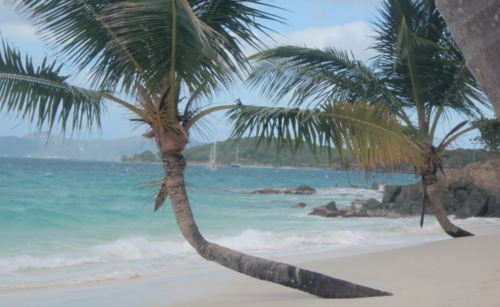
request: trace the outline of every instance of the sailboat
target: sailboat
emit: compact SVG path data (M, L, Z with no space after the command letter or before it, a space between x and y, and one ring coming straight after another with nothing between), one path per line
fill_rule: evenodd
M239 149L239 144L237 144L236 157L236 161L230 164L231 167L241 167L241 164L238 163Z
M216 161L216 142L214 139L213 147L212 145L209 157L209 162L207 166L206 167L207 170L213 171L217 170Z

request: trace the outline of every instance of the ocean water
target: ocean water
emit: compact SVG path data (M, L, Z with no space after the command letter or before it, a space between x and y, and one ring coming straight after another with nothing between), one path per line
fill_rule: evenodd
M153 213L152 190L143 187L143 183L163 177L162 168L157 164L132 164L80 161L0 158L0 291L16 290L134 278L140 276L206 267L207 263L182 238L168 203L158 212ZM441 238L433 234L440 228L432 218L428 218L423 229L419 227L417 218L398 219L370 218L345 219L341 218L327 219L308 215L312 207L324 205L333 200L341 207L348 206L353 199L383 198L381 192L367 189L351 189L344 172L307 169L250 168L222 168L214 172L206 171L204 167L188 165L185 174L190 202L200 229L207 239L250 254L267 257L342 249L352 247L432 240ZM251 191L265 187L284 189L295 188L301 184L309 184L319 192L311 196L285 195L252 195ZM368 180L354 172L351 176L351 184L369 187L373 181L384 180L388 183L407 184L416 182L412 174L397 174L388 178L381 176ZM497 223L497 220L478 219L461 220L459 225ZM306 202L307 209L290 208L297 202Z

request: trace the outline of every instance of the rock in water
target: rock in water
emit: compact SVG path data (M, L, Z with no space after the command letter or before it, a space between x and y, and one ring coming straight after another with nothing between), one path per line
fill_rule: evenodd
M329 202L326 206L326 210L334 212L334 211L338 211L338 209L337 209L335 201L333 201Z
M281 190L269 188L265 188L257 190L251 192L251 194L262 194L266 195L273 194L288 194L307 195L311 195L316 193L316 190L311 187L307 185L302 185L295 189L289 189Z
M291 207L294 208L304 208L308 205L304 204L306 203L300 202Z
M311 195L316 193L316 190L310 186L309 185L301 184L296 190L295 188L295 193L292 194L307 195Z
M265 188L257 190L251 192L251 194L262 194L266 195L271 194L282 194L284 193L280 190L273 189L269 188Z

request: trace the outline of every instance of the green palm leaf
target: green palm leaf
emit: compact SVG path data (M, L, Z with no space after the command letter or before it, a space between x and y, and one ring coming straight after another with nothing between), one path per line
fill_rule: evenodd
M345 166L351 161L355 161L360 169L368 171L379 168L390 170L392 166L412 163L422 166L424 154L419 148L416 141L418 135L412 130L404 127L389 114L387 108L380 104L371 106L365 103L352 104L348 103L326 104L319 108L302 110L297 108L262 107L252 106L241 106L228 112L231 120L235 126L232 137L238 138L250 135L257 135L257 146L263 143L269 146L272 141L276 143L278 150L288 150L294 153L307 144L315 154L315 144L318 144L321 151L325 151L333 163L333 149L339 154Z
M59 123L63 132L69 127L73 130L80 130L83 126L90 127L95 124L100 127L101 114L104 109L103 97L105 92L94 91L70 85L66 82L68 76L60 76L61 66L56 66L56 61L48 65L46 57L40 67L35 67L30 57L23 57L20 52L10 47L7 43L3 41L0 56L0 110L9 113L16 113L23 118L36 123L39 130L46 123L49 131L53 128L54 124Z
M362 63L353 59L345 52L328 47L323 50L292 46L281 46L255 54L249 58L255 62L254 68L248 79L248 84L255 87L260 86L262 91L266 96L275 100L281 100L289 93L293 93L290 103L300 105L308 99L315 101L323 101L327 99L341 101L357 101L379 96L380 84L373 71Z
M262 48L263 44L257 33L260 32L269 37L269 33L274 31L262 23L263 20L280 22L283 23L284 19L278 15L270 13L267 10L278 10L279 8L260 0L188 0L191 5L196 16L224 39L224 48L219 50L225 62L231 65L232 70L236 70L240 68L246 69L246 59L244 53L244 48L249 46L258 50ZM260 7L267 9L265 12Z

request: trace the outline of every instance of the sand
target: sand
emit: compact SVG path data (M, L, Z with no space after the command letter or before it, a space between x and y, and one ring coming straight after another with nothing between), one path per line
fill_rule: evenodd
M421 307L461 307L500 307L500 225L471 229L479 235L470 238L448 239L443 236L443 240L412 246L394 246L387 250L379 250L372 248L350 252L313 255L306 255L284 259L299 266L350 281L393 293L393 296L375 298L332 300L320 299L305 293L249 278L225 269L215 267L198 271L182 272L172 275L151 277L112 283L99 283L85 286L0 293L0 306L17 307L115 307L212 306L258 306L262 307L283 306L291 307L295 306L308 307L320 306Z

